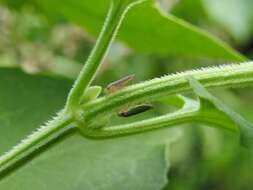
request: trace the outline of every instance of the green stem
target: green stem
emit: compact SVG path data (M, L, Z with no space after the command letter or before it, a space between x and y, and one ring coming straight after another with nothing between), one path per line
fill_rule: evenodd
M96 43L87 61L82 69L69 94L66 104L65 109L63 109L67 111L61 113L60 115L55 118L45 126L42 127L31 135L29 136L11 150L0 157L0 174L7 168L28 155L38 148L46 144L70 128L70 124L74 122L76 118L77 111L80 106L79 104L83 94L92 81L98 69L109 49L118 31L124 17L128 10L135 5L145 0L111 0L110 8L104 25Z
M253 62L246 62L248 63L234 64L214 67L198 69L170 75L144 82L134 85L130 86L112 94L97 99L84 105L83 108L86 121L88 122L96 117L103 114L109 114L114 112L123 106L140 102L151 101L157 99L157 98L174 94L186 92L192 90L187 79L187 76L191 76L195 78L200 81L202 85L209 88L212 87L241 87L245 85L253 84Z
M13 165L20 160L24 158L32 153L37 149L51 141L59 136L69 129L70 129L70 125L73 121L73 119L65 114L66 113L61 113L51 121L46 124L46 125L41 127L36 131L30 135L16 146L12 148L9 152L7 152L2 156L0 158L0 173L1 173L9 167Z
M122 125L106 127L100 129L84 128L81 127L80 129L83 135L89 138L99 139L119 137L124 136L156 130L165 128L172 127L182 124L196 123L200 123L205 124L209 126L217 127L217 126L222 128L233 132L237 132L236 128L232 128L229 126L234 124L232 122L227 125L223 123L223 120L217 120L217 117L213 117L208 115L203 116L200 111L199 104L195 108L191 109L183 109L178 111L153 118L135 122Z
M97 71L109 49L119 29L123 19L126 13L129 8L131 3L127 1L123 0L112 0L110 8L104 25L95 45L89 57L80 73L71 90L69 94L66 106L67 109L74 110L78 107L82 95L92 81Z
M159 79L156 79L132 86L115 93L98 99L83 106L84 113L83 118L85 122L90 121L95 121L99 115L107 113L113 113L115 109L127 104L146 100L150 100L171 94L188 91L191 89L186 76L192 76L199 80L206 87L233 86L239 86L253 83L253 62L223 66L204 69L193 71L189 71L164 77ZM84 132L88 137L101 138L128 135L132 134L156 129L194 121L222 125L221 123L212 118L208 118L200 117L194 109L183 112L178 112L160 117L120 126L107 127L100 130L95 130L84 128ZM55 118L50 122L46 126L42 127L0 158L0 174L7 168L28 155L38 148L46 144L70 128L70 124L77 122L76 119L69 115L65 112L61 112L58 117Z
M201 82L205 87L224 86L233 86L253 83L253 63L243 63L245 64L212 68L195 71L191 71L167 76L162 78L149 81L129 87L113 94L96 100L83 106L84 111L83 116L86 122L96 119L97 116L108 112L112 112L117 108L130 103L135 103L139 101L151 100L162 96L166 96L170 94L184 92L190 90L186 76L192 76ZM112 2L104 25L96 43L88 59L73 86L69 94L66 104L66 109L72 114L76 112L80 107L80 101L83 94L92 81L115 37L126 14L130 7L143 1L144 0L112 0ZM70 124L73 124L78 119L66 112L62 112L55 118L45 126L42 127L24 140L4 155L0 157L0 174L6 169L29 155L37 149L53 140L67 130L71 128ZM151 130L172 126L183 123L195 121L209 123L219 122L211 118L202 118L196 110L180 111L155 118L119 126L107 127L97 130L86 128L81 128L86 136L97 138L102 138L134 134Z
M185 111L178 111L174 113L168 114L161 116L141 121L131 123L122 125L116 126L105 127L100 129L84 128L80 128L82 132L83 135L88 137L97 139L110 138L129 135L146 132L149 131L164 128L170 127L181 124L190 122L197 118L199 114L196 110L189 110Z

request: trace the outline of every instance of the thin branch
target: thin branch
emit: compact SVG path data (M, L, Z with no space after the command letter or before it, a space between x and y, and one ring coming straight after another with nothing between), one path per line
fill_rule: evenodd
M110 114L114 112L118 109L125 105L132 104L144 101L151 101L157 99L161 97L184 92L190 91L191 89L187 80L187 76L191 76L195 78L200 81L203 86L208 88L213 87L241 87L253 84L253 62L246 62L239 64L234 64L218 66L203 68L196 70L191 70L179 73L168 75L160 78L156 78L149 81L143 82L138 84L132 85L114 93L97 99L86 104L83 107L86 122L88 122L96 117L100 115Z
M70 125L73 121L73 119L65 114L66 113L59 113L58 116L57 116L43 126L42 126L36 131L23 140L16 146L14 146L11 150L7 152L2 156L0 158L0 172L1 174L4 170L13 165L20 160L34 152L35 150L48 143L62 134L66 131L71 127Z
M135 5L139 3L143 2L143 0L112 0L110 8L104 24L98 38L96 43L90 55L81 71L70 92L67 100L66 107L67 110L75 110L78 106L80 102L81 97L84 92L90 84L96 75L96 73L104 59L114 39L117 34L123 20L128 10Z

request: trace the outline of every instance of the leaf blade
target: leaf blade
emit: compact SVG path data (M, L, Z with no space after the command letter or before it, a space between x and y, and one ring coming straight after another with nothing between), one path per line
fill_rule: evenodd
M161 12L154 0L149 0L131 9L125 19L119 33L119 39L124 42L129 46L139 52L146 53L155 53L163 55L171 54L209 57L213 58L237 61L245 61L246 58L223 42L192 25L172 15L167 15ZM62 1L37 0L36 2L51 16L62 17L81 26L90 33L96 36L100 30L103 23L106 12L109 6L109 0L104 1L96 0L87 2L66 0Z

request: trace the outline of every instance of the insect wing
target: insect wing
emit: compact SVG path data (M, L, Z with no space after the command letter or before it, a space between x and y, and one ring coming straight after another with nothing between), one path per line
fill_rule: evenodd
M128 76L127 76L119 80L113 82L109 84L106 88L109 93L111 93L123 88L124 87L129 83L129 81L133 80L134 76L135 75L130 75Z

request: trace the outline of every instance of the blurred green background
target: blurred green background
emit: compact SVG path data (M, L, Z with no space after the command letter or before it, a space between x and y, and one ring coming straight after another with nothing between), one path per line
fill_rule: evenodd
M47 75L74 80L93 46L96 38L91 30L79 22L72 22L74 18L68 19L61 14L53 14L49 3L44 3L34 0L0 0L0 67L11 68L20 68L25 72L32 75ZM253 186L253 155L246 150L239 147L236 136L228 132L199 126L186 126L184 130L183 138L173 144L171 169L168 174L169 184L164 189L177 190L186 189L191 190L203 189L228 190L251 190ZM161 9L209 32L226 42L251 60L253 56L253 0L160 0L158 2ZM136 78L134 82L139 82L170 73L207 66L211 66L230 62L225 60L212 58L203 56L163 54L148 52L139 52L129 47L122 41L116 41L110 51L94 83L103 86L126 75L135 74ZM248 119L253 121L253 89L248 87L243 89L215 90L215 94ZM91 13L89 22L93 23L93 18ZM159 110L153 113L158 115Z

